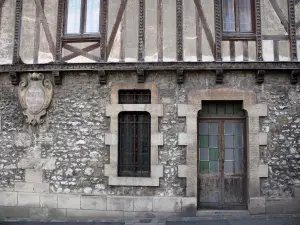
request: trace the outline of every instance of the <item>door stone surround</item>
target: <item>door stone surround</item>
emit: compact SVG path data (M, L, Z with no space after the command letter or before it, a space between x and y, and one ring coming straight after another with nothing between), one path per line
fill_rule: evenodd
M259 145L267 145L267 137L266 133L261 133L259 126L259 118L262 117L267 116L267 104L257 104L257 98L255 93L251 91L247 91L229 88L219 88L217 89L212 89L193 91L188 94L188 104L178 104L178 117L186 117L186 133L179 133L178 138L178 145L187 146L186 159L186 165L178 165L178 176L186 179L186 196L197 198L197 150L197 122L198 113L202 108L202 101L209 100L209 101L220 100L229 100L227 101L238 100L243 101L243 108L247 113L247 119L246 123L247 129L247 181L248 209L253 214L266 213L266 202L265 197L260 197L260 178L268 177L268 166L260 163Z

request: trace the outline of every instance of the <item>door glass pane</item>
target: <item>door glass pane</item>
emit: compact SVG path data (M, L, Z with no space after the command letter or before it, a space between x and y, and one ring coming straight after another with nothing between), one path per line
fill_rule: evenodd
M235 136L230 136L232 135L228 136L225 136L225 148L233 148L234 146L233 137Z
M85 32L88 33L92 33L99 32L99 25L100 7L100 0L87 0L86 19L86 28Z
M209 146L209 136L207 136L201 135L200 138L200 148L208 148Z
M233 126L233 124L231 123L225 123L224 126L225 135L232 134L234 133Z
M210 148L209 151L209 160L212 161L218 161L218 149L216 148Z
M252 26L251 9L251 0L239 0L240 20L240 31L243 32L251 32L252 30Z
M214 148L218 148L218 136L209 136L209 147Z
M243 123L235 123L233 124L234 128L234 134L235 134L243 135Z
M209 173L209 161L200 161L200 173Z
M234 160L234 150L232 149L225 149L225 160Z
M233 173L233 168L234 170L233 164L234 166L234 161L225 161L224 164L224 172L227 173Z
M69 33L80 33L80 27L81 9L81 0L68 0L68 4L67 23L67 28L66 32Z
M211 173L215 173L219 172L219 165L218 161L210 161L210 171Z
M210 135L215 134L217 135L218 133L218 123L209 123L209 133Z
M243 136L234 136L234 147L236 148L239 147L237 148L242 148L243 146Z
M207 148L200 148L200 160L209 160L209 149Z
M208 131L209 124L207 123L200 123L199 127L199 131L200 135L205 135L206 133L206 136L209 132L208 133L209 129Z
M230 32L235 31L235 23L234 0L223 0L223 31Z
M238 173L243 172L243 149L239 148L241 149L236 149L238 148L234 149L234 153L235 165L235 173Z

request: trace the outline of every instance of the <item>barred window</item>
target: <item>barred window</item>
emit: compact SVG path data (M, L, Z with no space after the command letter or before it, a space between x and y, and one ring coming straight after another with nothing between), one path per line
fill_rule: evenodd
M119 90L119 104L151 104L151 91L149 90L138 90L134 89L136 90Z
M254 4L253 0L222 0L223 6L222 5L223 10L223 30L224 32L228 32L247 33L254 32L254 25L253 21L254 15Z
M65 34L79 35L90 34L100 33L100 18L101 0L67 0L66 15Z
M118 149L118 176L125 177L150 177L150 151L151 143L150 145L151 138L150 134L151 118L149 112L121 112L119 115L119 131L118 138L119 136Z

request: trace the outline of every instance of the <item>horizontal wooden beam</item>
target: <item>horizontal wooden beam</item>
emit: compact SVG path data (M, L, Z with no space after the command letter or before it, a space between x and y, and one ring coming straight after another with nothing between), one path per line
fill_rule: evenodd
M299 70L300 66L300 62L146 62L140 62L132 63L129 62L125 63L74 63L52 64L33 64L11 65L0 65L0 73L15 72L37 72L60 71L96 71L100 70L119 71L134 71L138 70L153 71L163 70L174 71L181 69L188 71L206 71L222 69L225 70L280 70Z

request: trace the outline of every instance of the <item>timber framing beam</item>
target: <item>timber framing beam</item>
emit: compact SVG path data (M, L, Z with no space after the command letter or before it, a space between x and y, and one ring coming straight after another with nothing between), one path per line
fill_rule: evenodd
M21 28L22 16L23 0L17 0L16 2L15 19L14 36L13 54L13 64L17 64L21 63L21 61L19 53L20 48L20 44Z
M291 60L293 61L297 61L297 48L296 31L296 26L295 19L296 21L295 8L295 0L289 0L288 3L289 21L289 30L290 44Z
M97 71L101 70L118 71L134 71L138 70L153 71L157 71L161 70L166 71L175 71L181 69L185 71L203 71L220 70L220 69L233 71L242 70L278 70L282 71L299 70L300 66L300 62L138 62L134 63L72 63L50 64L28 64L6 65L0 65L0 73L17 72L41 72L64 71Z

